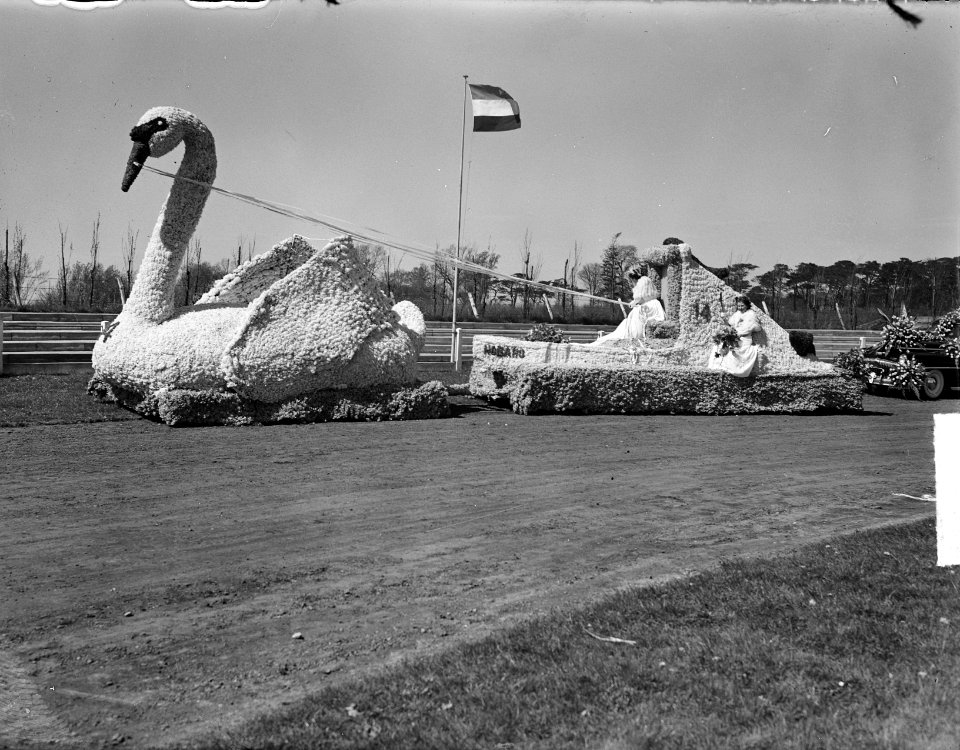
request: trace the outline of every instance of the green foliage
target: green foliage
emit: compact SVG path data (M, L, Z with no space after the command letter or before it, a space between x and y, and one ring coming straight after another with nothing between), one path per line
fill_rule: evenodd
M859 379L863 378L866 374L866 368L863 353L859 348L853 348L847 352L839 354L834 358L833 363L835 367L850 376Z
M628 268L636 262L637 250L636 246L619 244L619 232L611 240L610 244L604 249L600 266L599 295L613 299L620 299L629 298L632 288L631 282L624 277Z
M555 326L543 323L539 323L532 328L529 332L522 337L523 340L556 343L569 343L569 338L565 337L560 330Z
M646 330L648 336L657 339L674 339L678 337L679 333L679 322L670 320L664 320L662 321L651 321L647 323Z

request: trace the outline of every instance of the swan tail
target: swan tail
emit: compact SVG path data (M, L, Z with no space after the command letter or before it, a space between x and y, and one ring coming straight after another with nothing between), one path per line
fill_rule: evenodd
M398 324L409 336L418 355L425 341L426 325L422 312L414 303L404 300L393 306L392 311L398 315Z

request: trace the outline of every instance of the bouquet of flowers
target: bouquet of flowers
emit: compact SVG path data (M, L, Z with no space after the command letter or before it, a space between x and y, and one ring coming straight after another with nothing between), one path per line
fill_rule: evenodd
M916 327L916 320L909 316L895 316L882 330L883 339L881 345L881 350L887 352L892 349L901 350L920 345L923 339L923 334Z
M925 368L911 356L901 355L897 363L893 365L890 371L890 377L895 387L899 388L904 394L909 388L919 400L920 390L925 380Z
M717 350L713 356L720 357L729 350L739 346L740 337L735 328L726 325L713 335L713 341L717 346Z
M532 341L537 341L555 343L569 343L569 339L563 335L561 331L557 327L543 323L537 323L521 340Z

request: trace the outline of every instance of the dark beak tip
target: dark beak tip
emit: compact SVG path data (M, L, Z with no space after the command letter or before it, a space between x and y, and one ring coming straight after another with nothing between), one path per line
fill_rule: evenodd
M139 142L135 142L128 160L121 187L122 192L127 192L141 170L143 165L150 154L148 144Z

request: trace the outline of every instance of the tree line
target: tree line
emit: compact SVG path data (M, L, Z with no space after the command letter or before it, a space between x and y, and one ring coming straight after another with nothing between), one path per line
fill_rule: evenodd
M828 266L803 261L794 266L778 263L771 270L756 274L757 265L747 262L734 262L722 267L707 267L733 288L745 294L786 328L862 328L881 327L889 319L906 309L912 317L935 318L960 307L960 257L945 257L916 260L903 257L890 262L840 260ZM615 235L603 252L601 262L584 265L579 277L590 293L606 297L628 298L630 291L624 275L628 268L637 263L638 253L636 246L619 244L619 235Z
M903 257L890 262L840 260L828 266L803 261L794 266L780 263L756 275L757 265L743 261L709 268L732 287L746 294L786 328L876 328L905 308L912 316L933 318L960 307L960 257L946 257L915 260ZM564 262L562 278L542 279L542 256L533 252L533 236L527 230L518 249L519 270L510 274L500 272L501 256L491 245L483 249L473 244L460 248L460 258L470 265L457 273L457 319L508 322L538 322L616 324L623 316L620 306L577 296L576 291L603 298L629 300L632 291L625 272L639 261L638 247L622 243L616 233L602 251L600 261L583 263L581 243L574 243ZM59 225L59 263L52 275L28 252L28 235L19 223L6 227L0 276L0 309L107 312L119 312L136 276L134 261L140 233L129 227L120 241L120 265L103 265L99 214L93 223L80 260L65 228ZM433 258L408 268L381 245L357 243L354 248L355 259L378 280L385 294L392 300L408 299L418 305L428 319L450 320L453 308L455 246L437 247ZM256 254L256 241L239 237L235 250L211 263L199 236L193 237L176 285L175 298L177 305L193 304L215 281ZM533 280L550 287L548 292L525 283Z

